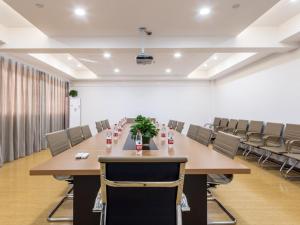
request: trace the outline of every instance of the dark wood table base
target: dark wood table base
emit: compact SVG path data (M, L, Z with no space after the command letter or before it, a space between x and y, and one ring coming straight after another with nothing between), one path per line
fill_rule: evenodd
M100 180L99 176L74 176L74 206L73 210L74 220L73 225L99 225L100 219L100 213L92 213L94 202L100 187ZM186 175L185 177L184 192L187 197L191 210L190 212L183 212L183 225L207 225L207 175Z

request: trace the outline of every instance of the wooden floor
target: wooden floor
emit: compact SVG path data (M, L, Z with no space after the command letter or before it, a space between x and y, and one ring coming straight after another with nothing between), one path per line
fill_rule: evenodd
M214 195L236 216L239 225L300 225L300 181L287 181L280 177L278 171L259 168L255 162L248 162L238 157L237 160L252 168L252 175L236 175L232 183L218 188L214 191ZM42 225L51 224L68 225L73 223L48 223L46 220L49 210L61 199L67 189L67 185L63 182L57 181L51 177L41 176L29 176L29 169L34 166L50 158L49 151L43 151L36 154L4 165L0 170L0 225ZM71 206L72 202L68 202L58 214L71 215ZM211 206L210 211L214 217L220 217L217 209Z

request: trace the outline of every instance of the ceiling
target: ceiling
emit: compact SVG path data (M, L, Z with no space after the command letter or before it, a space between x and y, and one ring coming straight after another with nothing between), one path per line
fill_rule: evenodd
M20 17L17 12L4 2L2 1L0 1L0 23L6 27L14 27L12 28L21 27L30 27L31 25L24 17Z
M126 50L120 51L114 50L110 51L112 57L109 59L104 58L101 53L97 54L73 54L73 56L84 64L88 68L100 77L108 77L112 75L115 76L138 76L142 77L149 76L159 76L163 75L167 76L171 75L180 77L181 76L185 76L191 72L196 68L210 56L210 53L201 53L185 52L181 52L182 56L180 59L173 58L173 55L176 51L167 49L165 50L159 50L151 49L146 52L155 58L155 63L148 65L136 65L135 58L138 52L135 50ZM167 74L165 70L171 68L172 72ZM114 71L115 68L119 68L120 72L116 73ZM88 59L89 61L85 60Z
M277 4L269 11L255 22L253 25L256 26L279 26L281 25L291 18L299 14L300 12L300 7L299 0L294 0L294 2L290 0L284 0L282 1L281 1Z
M28 20L49 37L84 37L107 36L133 36L138 35L137 31L138 27L145 26L152 30L155 36L233 36L239 33L276 3L278 0L208 0L150 0L87 0L78 0L74 1L66 0L28 0L24 1L16 0L5 0L8 4ZM197 12L199 7L210 6L214 14L209 19L198 16ZM74 7L81 7L85 9L88 14L84 20L80 20L72 14ZM233 9L233 5L239 3L240 5L239 9ZM36 3L43 4L43 8L36 7Z
M154 0L49 0L0 0L0 53L8 54L52 72L58 73L70 80L179 80L198 79L211 80L230 74L250 64L275 53L282 53L298 48L299 44L291 43L299 40L300 32L300 1L291 3L290 0L212 0L166 0L162 1ZM146 49L146 53L154 56L155 63L151 65L136 65L135 58L142 45L138 30L140 26L145 26L153 32L152 36L146 38L143 44ZM79 17L74 14L74 9L79 7L86 10L86 15ZM210 8L212 14L199 16L199 10L206 7ZM103 58L103 53L111 53L111 58ZM174 53L181 53L181 58L175 58Z

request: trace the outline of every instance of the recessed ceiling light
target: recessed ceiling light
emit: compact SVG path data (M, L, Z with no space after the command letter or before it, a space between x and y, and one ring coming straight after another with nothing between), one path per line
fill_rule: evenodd
M232 5L233 10L234 9L236 9L240 8L240 4L238 3L236 3Z
M168 68L164 71L167 73L171 73L173 71L169 68Z
M205 63L204 62L203 67L207 68L209 66L207 65L209 64Z
M120 69L119 68L115 68L114 71L115 73L119 73L120 71Z
M83 66L81 64L77 64L77 67L80 68Z
M179 52L175 52L177 53L174 53L174 58L181 58L182 56L183 55Z
M209 15L211 13L211 9L208 7L204 7L199 10L199 15L204 16Z
M218 60L218 56L216 55L214 56L213 57L214 60Z
M69 55L67 59L70 60L74 59L70 56Z
M105 52L104 54L103 52L103 57L107 59L111 58L111 54L107 52Z
M40 3L36 3L35 5L36 7L42 9L40 8L44 8L44 4Z
M86 13L85 9L81 8L76 8L74 11L75 15L82 17L86 15Z

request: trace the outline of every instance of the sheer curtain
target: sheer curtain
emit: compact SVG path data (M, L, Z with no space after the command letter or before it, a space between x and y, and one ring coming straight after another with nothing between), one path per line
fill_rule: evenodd
M46 148L45 137L46 133L54 131L68 127L68 95L69 83L59 78L55 77L13 60L5 58L0 56L0 167L4 162L11 161L29 155L42 149Z

